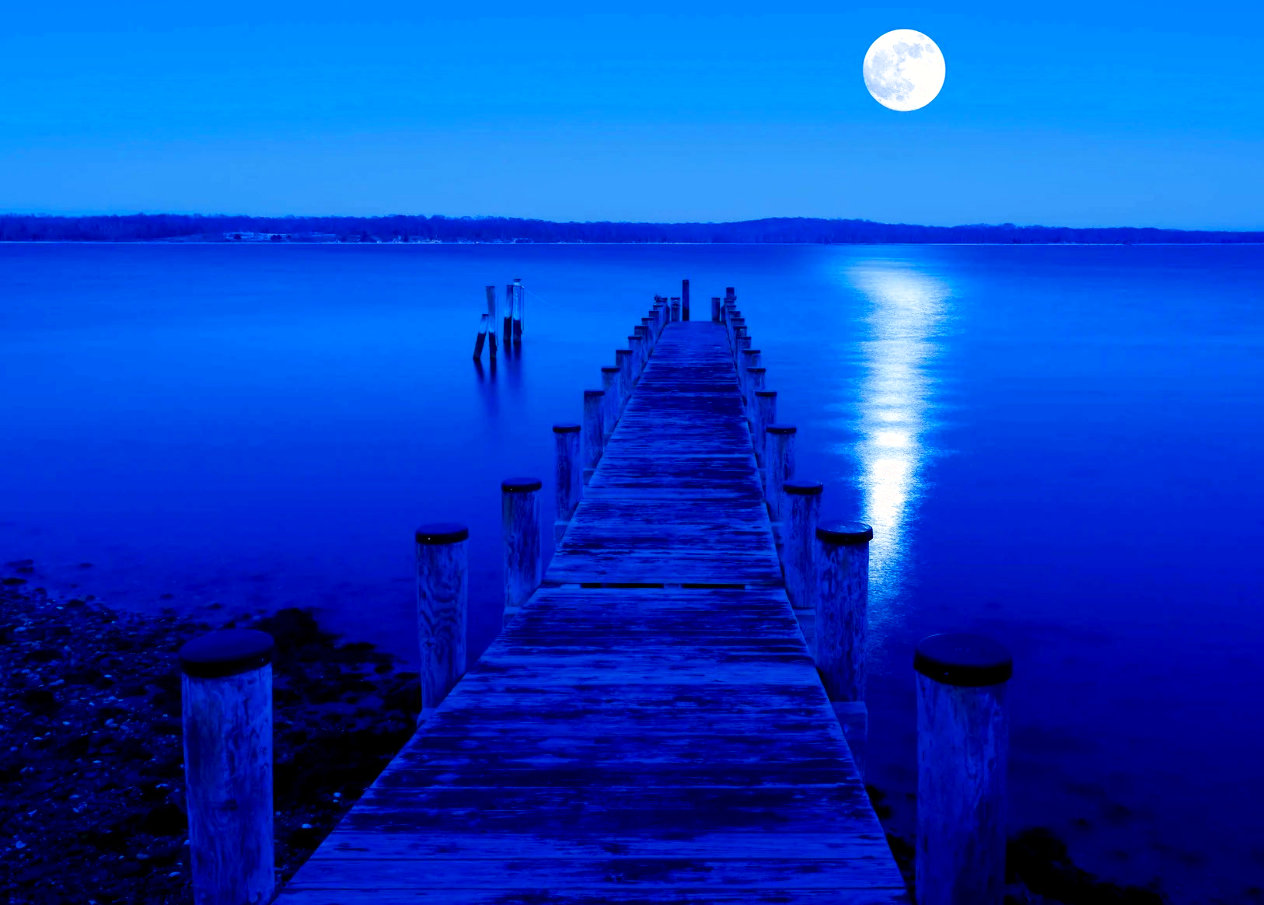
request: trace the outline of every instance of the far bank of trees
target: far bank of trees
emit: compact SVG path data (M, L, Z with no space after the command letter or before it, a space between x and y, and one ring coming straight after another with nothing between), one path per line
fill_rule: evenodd
M1001 225L971 225L939 227L839 219L779 218L720 223L568 222L492 217L434 217L401 215L378 217L268 217L153 214L72 217L0 214L0 241L132 241L419 242L740 243L865 244L910 243L957 243L1016 244L1027 243L1140 244L1171 243L1264 243L1264 232L1194 231L1127 227L1089 228Z

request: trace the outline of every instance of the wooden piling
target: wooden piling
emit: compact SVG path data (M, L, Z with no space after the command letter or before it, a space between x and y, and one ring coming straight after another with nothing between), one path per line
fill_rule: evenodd
M757 462L761 467L765 461L765 430L767 425L776 422L776 403L777 393L771 390L761 389L754 392L756 405L752 411L752 430Z
M610 436L613 431L619 415L621 406L620 393L620 383L621 369L616 366L605 366L601 368L603 390L605 395L603 403L603 438Z
M634 334L627 337L628 347L632 353L631 360L631 371L634 385L638 380L644 364L644 351L642 338L638 335Z
M641 324L647 338L647 345L650 355L655 345L657 338L653 328L652 318L648 317L641 318Z
M525 289L522 284L521 278L515 278L511 287L515 302L513 314L513 341L515 345L521 344L525 314Z
M690 321L690 281L683 278L682 283L681 310L681 319L684 321Z
M477 361L481 361L482 352L488 333L488 327L489 319L486 313L480 316L480 325L473 353L473 359ZM493 343L495 341L493 335Z
M671 297L670 303L671 307L671 320L678 323L681 319L681 301L679 297Z
M616 363L620 370L619 409L620 413L630 397L636 382L632 372L632 349L617 349L616 354Z
M515 294L513 284L506 285L506 303L503 321L503 339L508 355L513 335L513 323L514 301Z
M926 637L917 646L913 663L917 673L918 761L917 832L915 866L918 905L1000 905L1003 899L1005 875L1005 793L1008 751L1007 683L1012 675L1012 659L1006 647L991 639L971 634L943 634Z
M774 535L777 535L778 526L789 512L783 485L793 476L795 466L795 452L797 428L792 425L774 423L765 425L765 447L766 455L764 489L770 516L774 524Z
M560 541L582 496L584 481L584 471L581 457L582 447L582 425L577 423L554 424L553 431L555 438L555 502L556 516L554 526L554 543ZM604 393L601 408L603 416L605 411ZM602 427L603 441L605 432Z
M722 312L721 297L711 297L711 322L718 323L722 322Z
M417 725L425 722L463 675L467 667L466 635L468 619L468 527L455 523L434 523L420 526L415 533L417 585L417 613L422 693L422 707Z
M787 594L811 651L815 635L815 600L817 589L816 558L816 531L819 521L823 483L791 479L783 485L789 510L783 521L781 558Z
M648 362L650 355L651 344L648 329L642 325L638 325L634 327L634 333L637 338L639 346L639 371L643 371Z
M274 892L272 734L272 666L274 642L270 635L255 630L234 629L213 632L190 641L180 649L183 746L194 905L236 905L271 902Z
M743 401L746 407L747 416L753 431L755 428L755 414L757 407L755 393L766 388L766 369L762 367L749 368L746 377L748 391L743 397Z
M584 390L583 401L582 445L582 481L586 484L597 466L603 453L605 432L604 427L604 391L593 389Z
M736 299L735 287L726 287L725 294L725 303L735 303Z
M504 601L503 624L508 624L539 585L542 577L542 553L540 516L538 495L543 483L536 478L520 477L502 481L502 526L504 545Z
M748 406L753 403L753 391L747 373L751 367L763 367L761 350L755 349L746 349L741 352L738 359L738 369Z
M497 356L496 321L496 288L493 284L485 287L485 291L487 306L489 350L489 357L494 360Z
M865 694L869 556L869 543L873 536L872 528L862 523L832 522L818 526L816 554L818 587L815 599L814 650L818 671L853 754L857 767L863 775L867 734L867 711L864 701Z

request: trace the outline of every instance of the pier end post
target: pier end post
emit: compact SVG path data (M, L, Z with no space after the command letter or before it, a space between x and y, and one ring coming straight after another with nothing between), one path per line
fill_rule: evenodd
M915 869L919 905L1000 905L1003 899L1005 875L1005 793L1008 747L1007 683L1012 675L1012 659L1006 647L987 637L968 634L937 634L923 639L917 646L914 659L917 687L918 785Z
M431 523L420 526L415 533L417 584L417 614L422 694L422 708L417 721L420 727L463 675L467 667L466 631L468 620L468 527L458 523Z
M249 902L270 902L274 893L274 847L272 665L275 643L266 632L242 629L214 631L185 643L180 650L183 746L194 901L200 905L232 905Z
M718 323L722 322L722 316L723 310L721 302L721 297L711 297L711 322Z
M682 280L681 315L682 320L686 321L690 321L690 282L687 278Z
M540 513L538 495L543 483L538 478L516 477L502 481L502 525L504 545L504 599L503 624L508 624L539 586L542 578L542 555Z
M858 769L863 777L867 734L867 713L865 702L869 561L869 544L873 536L872 528L864 523L832 521L819 525L816 531L817 590L813 649L818 671L852 751Z

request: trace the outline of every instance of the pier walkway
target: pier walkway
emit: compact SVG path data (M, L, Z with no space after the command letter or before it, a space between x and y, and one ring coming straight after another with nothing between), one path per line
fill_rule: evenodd
M280 894L280 905L447 903L835 903L870 905L909 900L786 595L725 327L708 322L675 322L664 328L536 593Z

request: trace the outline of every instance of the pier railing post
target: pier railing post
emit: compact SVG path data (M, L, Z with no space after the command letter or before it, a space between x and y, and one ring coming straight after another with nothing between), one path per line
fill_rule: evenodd
M816 531L819 521L823 485L817 482L789 480L783 486L789 511L783 520L781 557L787 593L808 645L812 650L814 638L815 602L818 579L816 568Z
M417 722L420 727L465 673L467 666L466 632L468 620L468 527L454 523L434 523L420 526L415 533L417 581L417 614L420 660L422 709Z
M234 629L212 632L187 642L180 650L184 760L194 902L198 905L236 905L271 902L274 893L272 660L275 642L266 632Z
M813 648L818 671L850 747L859 772L863 777L867 734L867 712L864 701L865 691L868 606L869 544L873 536L872 528L864 523L830 522L818 526L816 554L818 579Z
M554 543L560 542L582 496L584 481L584 470L581 458L581 424L565 423L553 425L555 440L555 491L556 517L554 525ZM601 408L604 414L604 394Z
M1005 793L1008 752L1007 683L1012 674L1012 658L1005 647L992 639L970 634L943 634L926 637L917 646L914 659L917 687L918 781L915 869L918 905L1001 905L1005 876Z
M766 460L765 444L766 440L766 426L776 422L776 408L777 392L760 388L754 392L756 406L751 412L751 426L755 449L757 464L762 468Z
M787 513L788 507L783 486L793 475L795 468L795 460L797 428L792 425L771 423L765 426L766 438L765 442L766 460L764 471L764 492L774 529L774 537L780 534L783 520Z
M601 368L604 395L603 412L603 440L612 434L621 409L620 383L621 369L617 366L605 366Z
M582 482L587 483L597 466L604 451L604 391L589 389L584 391L583 400L582 444Z
M540 516L538 495L543 483L536 478L511 478L502 482L502 523L504 543L504 603L503 624L507 624L539 586L542 576L542 560Z

